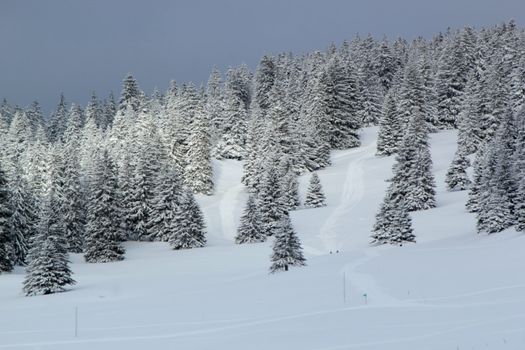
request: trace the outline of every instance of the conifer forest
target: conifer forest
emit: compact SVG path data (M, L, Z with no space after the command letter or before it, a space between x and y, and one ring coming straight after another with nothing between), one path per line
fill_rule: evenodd
M172 80L167 91L144 92L132 72L123 77L120 92L95 91L83 101L72 101L65 90L49 115L37 101L23 107L4 99L0 106L0 285L0 314L9 315L0 326L0 348L85 349L177 349L242 349L525 349L525 340L525 106L525 29L512 20L494 26L451 28L430 37L404 38L356 35L318 51L264 54L255 68L244 64L221 70L214 66L206 83ZM9 316L28 308L36 310L27 326ZM78 336L69 335L74 306L79 308ZM14 335L29 329L31 337L24 341ZM46 327L45 314L60 313ZM321 336L305 336L309 332L325 332L330 341Z

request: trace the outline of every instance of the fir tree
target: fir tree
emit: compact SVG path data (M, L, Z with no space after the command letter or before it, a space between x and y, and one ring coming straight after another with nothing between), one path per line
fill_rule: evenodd
M471 182L467 174L466 169L470 166L470 162L468 158L464 155L462 150L458 148L454 156L454 158L446 174L446 179L447 189L450 191L460 191L465 190L469 188Z
M23 290L26 296L55 293L65 291L67 285L72 285L76 283L72 277L72 273L69 267L69 261L67 255L64 237L56 210L57 205L52 191L45 202L41 211L40 216L37 235L33 240L31 249L29 255L29 264L26 271L26 275L23 286Z
M170 229L171 233L168 242L173 250L205 247L206 244L205 231L205 225L202 213L192 193L185 190L181 196L177 212L177 219L172 221Z
M325 112L330 125L329 132L329 141L332 148L341 149L360 146L358 131L360 125L356 111L357 99L356 82L351 80L349 75L335 56L328 64L320 80L323 87L323 92L327 102L327 108Z
M264 242L266 238L259 215L256 199L254 195L250 195L247 202L243 215L241 216L240 223L235 240L237 244L251 243Z
M6 176L6 175L0 163L0 273L11 271L13 267L12 254L12 248L13 250L12 241L11 228L10 226L11 222L12 210L10 206L10 193Z
M315 208L319 207L326 206L325 197L319 177L317 173L313 173L310 179L309 185L307 191L305 202L305 206L308 208Z
M391 90L385 97L383 108L383 115L379 123L379 130L377 140L377 150L376 154L379 156L387 156L391 155L397 151L397 148L400 142L400 136L397 127L398 122L397 117L395 96L393 94Z
M306 260L303 255L300 241L294 230L290 219L288 215L284 215L280 219L277 226L278 227L273 244L270 271L272 273L283 271L288 271L289 267L296 266L306 266Z
M124 249L121 245L121 232L118 218L121 212L119 208L117 174L115 167L109 156L105 149L96 161L93 171L90 177L88 210L86 230L85 250L84 257L87 262L110 262L124 259Z
M17 165L10 182L10 206L12 210L10 221L10 226L14 258L15 265L24 265L26 261L26 256L28 252L29 243L35 234L37 215L37 205L36 200L27 182L22 176L22 169Z
M173 229L176 228L179 223L177 221L178 210L180 199L183 189L181 181L178 174L174 168L163 168L159 177L159 182L154 203L154 208L156 212L155 216L151 217L153 230L155 234L154 240L164 241L168 241Z
M195 119L191 126L191 131L188 142L187 164L185 174L185 185L195 193L200 193L210 195L213 191L213 171L211 165L211 146L209 130L209 122L202 108L199 104L195 113Z
M406 242L415 242L415 236L413 233L410 215L407 211L406 207L402 201L395 202L392 197L391 189L388 189L385 197L379 211L376 215L376 221L373 228L372 240L371 244L375 245L388 244L402 245Z
M222 134L214 150L214 155L219 159L235 159L240 160L245 156L246 131L246 111L240 98L233 94L228 94L226 97L226 107L224 111L224 119L222 123Z

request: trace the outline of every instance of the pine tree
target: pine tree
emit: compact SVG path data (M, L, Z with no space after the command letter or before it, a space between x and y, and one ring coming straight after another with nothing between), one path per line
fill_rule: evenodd
M484 155L486 146L482 145L477 150L473 165L474 174L473 181L469 189L468 195L468 199L466 203L466 207L469 212L474 213L479 210L480 202L480 191L483 175L484 159L485 159Z
M0 165L0 273L11 271L13 267L12 254L13 247L12 245L11 222L12 210L10 206L10 193L7 178L2 166Z
M52 115L48 123L48 138L50 142L55 142L61 139L66 129L68 116L67 109L67 104L65 98L63 94L61 94L59 103L56 110Z
M172 224L170 228L171 234L168 241L172 249L187 249L204 247L206 245L205 230L205 225L202 213L192 193L185 190L181 196L177 213L177 219L172 221Z
M110 262L124 259L124 249L121 245L121 233L118 218L121 212L119 207L118 194L117 172L107 150L104 150L97 159L92 173L90 177L88 210L86 230L85 248L84 257L87 262Z
M247 202L243 215L241 216L240 223L235 240L237 244L251 243L264 242L266 238L259 215L256 199L254 195L250 195Z
M38 232L33 241L28 260L29 264L27 268L23 286L24 293L28 296L61 292L66 290L66 286L75 284L69 265L63 233L56 210L57 206L53 191L45 201L41 211L38 228Z
M262 167L266 169L257 188L258 204L261 221L263 225L264 232L266 236L273 236L278 230L279 223L282 216L287 215L288 211L283 204L282 199L283 194L277 166L275 163L275 156L267 158L267 160Z
M194 120L191 126L191 132L188 141L188 152L186 157L187 163L185 174L185 185L195 193L200 193L208 195L212 194L213 190L213 171L211 165L211 146L209 130L209 122L200 104L199 104L195 113Z
M273 244L270 271L272 273L283 271L288 271L289 267L296 266L306 266L306 260L303 255L300 241L294 230L290 219L288 215L284 215L280 219L277 226L278 227Z
M515 206L516 224L516 231L525 231L525 176L522 176L520 180L519 180L516 207Z
M35 234L37 219L37 205L36 200L27 182L22 176L22 171L20 166L16 166L10 184L10 206L12 210L10 221L10 226L14 258L15 265L24 265L26 261L26 256L28 252L29 243Z
M371 244L375 245L388 244L402 245L406 242L415 242L415 236L412 229L411 218L402 200L397 202L396 202L392 196L391 188L389 188L382 203L379 211L376 215L376 221L373 228L372 240Z
M360 125L356 111L357 99L356 82L350 79L351 75L347 73L339 60L335 57L330 60L320 79L323 88L323 92L327 102L327 108L325 112L330 125L329 132L329 140L331 148L340 149L360 146L358 131Z
M288 156L284 156L281 160L279 165L279 169L281 181L281 193L282 193L280 201L284 208L288 211L297 209L300 205L300 198L299 200L297 173L294 171L292 162Z
M325 197L319 177L317 173L313 173L310 179L309 185L307 191L305 202L305 206L308 208L315 208L319 207L326 206Z
M428 142L428 126L423 116L418 107L413 107L412 113L407 132L399 149L394 166L394 175L392 179L391 195L395 203L402 202L405 207L408 211L423 210L429 209L435 207L435 184L433 175L431 171L432 165Z
M120 99L119 101L118 110L122 112L129 108L135 113L139 112L141 108L141 92L135 79L132 74L128 74L124 79L123 86Z
M382 118L380 119L379 126L379 130L377 140L377 150L376 154L379 156L387 156L391 155L397 151L397 148L400 142L400 137L397 124L398 124L395 97L392 91L389 91L385 98L383 108Z
M476 214L478 232L494 233L499 232L507 228L513 224L511 202L507 192L503 186L504 164L500 151L494 139L488 146L484 155L483 168L479 190L479 206Z
M446 179L447 189L450 191L460 191L465 190L469 188L471 182L467 174L466 169L470 166L470 162L468 158L464 155L462 150L458 148L454 156L454 158L446 174Z
M224 111L224 119L221 126L222 134L213 152L218 159L234 159L241 160L244 156L246 151L245 148L247 127L246 126L246 112L242 100L234 94L231 93L226 95L226 107Z
M159 182L154 203L154 208L157 214L151 218L152 222L153 231L155 234L154 240L163 241L168 241L173 229L178 226L177 216L180 199L183 189L179 175L174 168L165 168L161 172L159 178Z
M73 104L70 113L66 130L63 135L65 143L59 151L62 152L63 162L61 166L64 172L61 180L63 188L63 198L62 218L65 231L65 236L68 246L68 252L78 253L82 252L85 232L85 195L81 180L81 172L79 159L80 145L80 140L79 135L82 128L82 112L79 106Z
M271 105L270 100L270 92L273 86L275 80L276 70L274 58L266 55L264 55L261 60L255 74L255 94L254 98L258 108L262 111L266 111Z

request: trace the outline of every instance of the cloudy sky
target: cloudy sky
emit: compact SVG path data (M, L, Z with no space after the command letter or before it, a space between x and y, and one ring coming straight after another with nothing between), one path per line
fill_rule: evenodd
M467 25L478 27L496 24L514 18L520 27L525 24L525 0L298 0L120 0L0 0L0 98L5 97L12 103L25 106L35 99L39 100L47 113L56 105L60 92L64 92L68 101L85 104L93 90L104 97L111 89L118 95L122 78L128 72L132 72L137 78L142 89L149 93L155 87L165 89L171 79L200 83L206 81L212 66L216 65L222 70L231 65L245 63L254 68L262 54L285 51L302 52L324 48L332 41L339 42L357 33L412 38L419 35L428 37L449 27L457 28Z

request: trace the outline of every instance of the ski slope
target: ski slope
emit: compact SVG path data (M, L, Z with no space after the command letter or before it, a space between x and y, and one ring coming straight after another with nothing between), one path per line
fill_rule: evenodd
M454 153L456 132L448 131L433 135L431 143L437 186L437 209L412 214L418 243L401 247L368 247L370 229L391 173L392 157L374 157L377 128L368 128L362 131L362 147L334 152L331 167L319 172L327 198L328 207L313 209L300 209L292 213L293 224L302 240L309 266L274 275L268 275L270 242L239 246L233 245L233 237L248 194L240 183L242 163L234 161L214 161L216 190L212 197L198 196L208 227L209 247L185 251L172 251L164 243L127 243L126 261L107 264L85 264L80 255L72 255L74 276L79 283L66 293L28 298L21 295L22 269L0 277L0 349L257 349L287 350L376 349L402 350L525 349L525 235L511 230L490 236L476 234L474 217L463 210L467 192L445 192L444 175ZM309 176L300 178L303 199ZM78 333L75 338L75 308L78 312Z

